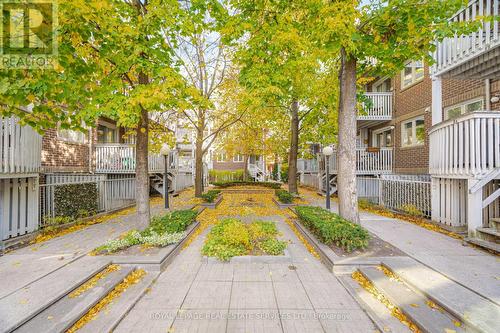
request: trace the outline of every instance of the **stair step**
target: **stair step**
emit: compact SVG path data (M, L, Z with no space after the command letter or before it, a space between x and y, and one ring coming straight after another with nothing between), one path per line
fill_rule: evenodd
M495 229L491 228L478 228L475 230L482 234L482 236L485 236L484 240L493 241L497 243L498 243L500 239L500 232Z
M103 269L109 264L108 260L98 260L94 257L83 257L53 272L0 300L0 332L8 332L13 330L21 325L42 311L73 290L75 286L81 285L91 277Z
M159 272L148 271L141 281L131 286L110 304L109 304L105 310L100 312L93 320L89 322L78 331L79 333L112 332L117 327L120 322L140 299L142 297L149 287L159 274Z
M431 307L427 304L428 299L412 290L403 283L391 279L380 270L373 267L363 267L358 270L383 294L395 305L401 309L413 322L425 332L446 332L446 330L454 330L456 333L466 331L460 326L455 325L456 319L447 313Z
M490 221L490 227L496 229L498 231L500 231L500 218L491 218Z
M466 238L465 240L470 243L474 244L488 250L494 251L496 253L500 253L500 244L494 242L481 239L477 238Z
M347 290L365 310L369 316L375 323L382 332L388 333L395 332L393 333L411 332L409 328L392 315L391 311L386 306L380 302L371 294L362 287L349 275L343 275L338 278Z
M468 329L474 329L480 332L489 332L493 333L500 332L500 323L497 318L500 318L500 307L492 301L418 262L410 258L393 258L384 260L383 264L387 267L409 285L436 303L454 316L462 321Z
M98 280L94 286L86 290L81 294L75 297L70 297L70 293L66 295L58 301L38 314L33 318L16 330L16 332L35 332L39 333L46 332L64 332L68 329L84 315L91 308L103 298L118 284L129 274L133 271L134 267L125 267L121 266L119 270L111 272L103 278ZM75 290L79 287L80 286L75 286Z

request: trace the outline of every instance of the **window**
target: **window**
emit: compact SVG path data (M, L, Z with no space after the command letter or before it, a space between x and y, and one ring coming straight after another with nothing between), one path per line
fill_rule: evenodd
M373 91L376 92L382 93L383 92L390 92L392 89L391 79L389 78L385 78L383 79L382 79L373 84Z
M422 115L421 117L415 118L402 123L401 126L401 147L409 147L423 145L425 141L425 129L424 118Z
M99 144L100 143L118 143L118 132L116 128L112 128L104 125L98 125L97 133L98 137L97 139Z
M407 64L401 73L401 88L403 89L412 85L420 81L424 78L424 66L422 61L414 61Z
M236 154L233 158L233 162L244 162L244 159L243 155L239 154Z
M471 100L445 109L445 120L449 119L453 119L459 117L460 115L476 111L482 110L483 108L483 98L472 100Z
M218 153L216 156L216 161L219 162L225 162L227 159L226 153Z
M391 126L386 128L380 129L373 132L373 138L372 136L373 141L372 145L375 147L392 147L393 145L393 139L392 130Z
M84 144L86 140L86 133L79 131L59 128L57 132L57 135L58 139L69 142L73 143Z

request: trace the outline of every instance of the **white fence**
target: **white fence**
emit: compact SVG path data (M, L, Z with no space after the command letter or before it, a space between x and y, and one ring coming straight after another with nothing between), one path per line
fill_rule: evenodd
M499 31L500 23L497 19L491 20L482 20L480 29L468 35L464 35L460 36L456 35L454 37L446 38L441 42L437 42L436 49L434 56L436 63L434 69L434 73L438 75L454 67L464 63L485 52L499 45L500 45ZM498 17L500 8L500 1L496 0L471 0L466 7L449 20L453 22L462 22L473 21L480 17L484 17L493 16Z
M383 93L364 93L369 102L363 104L363 109L358 115L357 120L391 120L392 116L393 108L393 94L390 92L385 92Z
M18 118L14 117L5 118L0 116L0 174L4 173L8 174L21 173L35 173L39 172L41 165L41 149L42 141L41 136L28 126L20 126Z
M380 205L393 210L407 213L420 215L429 218L431 217L431 182L429 177L423 176L401 175L384 175L380 178L357 177L357 185L358 197Z
M301 173L299 178L299 182L303 185L307 186L312 188L319 189L319 178L318 173Z
M35 231L38 226L38 218L37 214L38 208L38 180L35 176L28 178L20 178L0 179L0 241L19 236Z
M193 174L189 173L177 173L175 176L175 189L177 192L194 185L193 176Z
M382 148L371 150L367 148L356 148L356 174L375 174L388 173L392 172L393 162L393 148ZM337 153L335 150L329 159L330 173L337 173L338 168L337 159Z
M500 168L500 112L474 112L460 117L456 119L446 121L435 126L430 131L430 173L434 175L455 175L459 177L481 176L489 172L495 168Z
M135 173L136 165L136 149L135 145L117 144L100 144L96 146L96 172L103 173ZM163 172L164 168L164 157L159 154L154 154L150 153L148 156L148 167L150 172Z

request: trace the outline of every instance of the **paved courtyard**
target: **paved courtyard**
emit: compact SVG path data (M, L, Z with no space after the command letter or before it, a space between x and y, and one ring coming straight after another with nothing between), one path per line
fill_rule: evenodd
M278 209L271 200L274 191L250 189L246 192L226 192L222 203L216 210L208 209L200 216L201 230L159 276L116 327L115 332L376 332L376 326L366 312L366 306L354 299L344 286L343 277L330 272L308 249L295 233L287 222L291 212ZM3 305L11 312L25 312L38 306L64 289L101 264L105 257L87 256L92 249L130 229L143 227L137 223L134 210L128 210L111 218L105 222L13 251L0 258L0 313ZM361 223L371 232L414 259L413 275L427 274L424 268L429 267L447 278L494 303L499 304L500 270L497 257L470 247L463 246L461 241L402 221L362 212ZM281 232L280 239L289 241L286 258L256 262L233 261L225 263L204 258L200 250L212 225L224 216L237 216L246 221L266 220L275 222ZM39 284L52 287L38 291L14 304L5 302L21 290L26 290ZM321 206L325 199L306 189L301 192L307 203ZM192 191L187 191L174 201L177 208L188 207L192 202ZM162 211L160 202L154 202L151 213L156 214ZM392 332L408 331L404 325ZM335 202L331 210L337 210ZM56 281L48 281L53 277Z
M130 332L134 331L167 332L375 332L375 327L363 310L344 288L333 274L326 269L322 263L309 252L284 221L282 217L267 217L266 220L275 221L283 235L283 239L289 240L290 263L225 263L205 262L200 252L207 230L176 258L174 262L161 274L149 292L134 308L114 332Z

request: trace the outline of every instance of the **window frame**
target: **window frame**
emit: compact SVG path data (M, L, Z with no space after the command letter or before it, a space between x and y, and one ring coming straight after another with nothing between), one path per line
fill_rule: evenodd
M417 127L416 123L420 120L424 122L424 131L425 129L425 117L426 116L422 115L420 116L414 117L401 122L400 127L401 130L400 143L401 148L407 148L420 147L425 145L425 136L423 141L421 142L417 142ZM412 143L410 144L405 144L405 137L406 139L405 132L405 128L408 123L412 123Z
M454 119L456 118L450 118L448 114L449 111L455 109L459 108L461 109L460 116L461 116L470 112L466 112L466 107L471 104L479 102L481 102L481 106L480 110L483 110L485 105L485 100L484 96L480 96L482 97L479 97L461 102L454 105L449 106L444 109L444 120Z
M235 154L233 157L233 162L236 163L240 163L244 162L244 156L241 154Z
M218 152L220 153L216 153L216 162L226 162L227 160L227 154L224 152Z
M419 61L413 61L406 63L405 68L402 69L400 73L401 86L401 90L403 90L412 86L422 81L425 77L425 65L422 59ZM405 70L409 64L410 65L415 63L418 62L422 62L423 75L419 78L417 80L416 75L417 69L416 71L416 66L412 66L412 73L411 75L412 79L410 83L406 84L405 83Z
M394 147L394 130L393 126L387 126L373 131L372 134L372 146L380 148L390 148ZM386 133L386 132L390 132L391 133L391 137L392 145L390 146L381 146L379 142L378 141L377 137L379 134ZM374 145L377 144L376 146Z
M56 131L57 133L57 140L62 141L67 143L84 145L87 144L88 140L87 135L88 137L88 130L85 132L75 130L67 129L61 129L59 124ZM76 133L80 136L81 134L81 138L77 139L69 138L62 134L65 133L72 133Z

